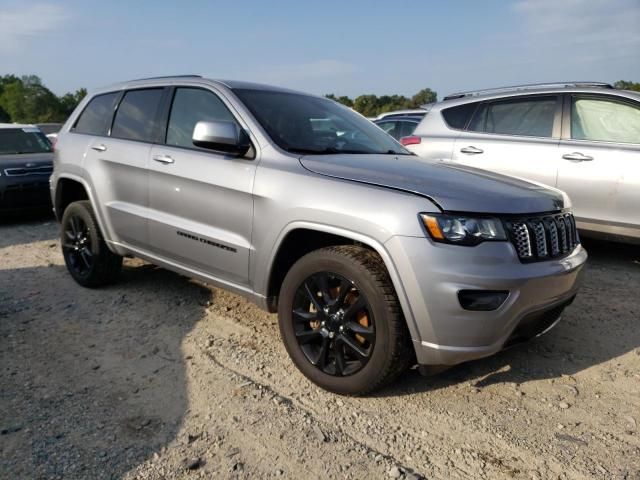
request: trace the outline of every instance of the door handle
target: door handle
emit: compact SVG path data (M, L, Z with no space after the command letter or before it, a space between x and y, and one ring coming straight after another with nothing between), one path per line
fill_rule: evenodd
M483 152L483 150L479 148L473 146L469 146L467 147L461 148L460 152L462 153L469 154L482 154Z
M569 154L565 154L561 157L564 159L577 162L588 161L592 161L593 157L585 155L579 152L574 152Z
M167 155L155 155L154 157L153 155L153 160L165 164L171 164L175 161L171 156Z
M107 147L103 144L98 144L100 145L95 145L91 147L92 149L96 151L103 152L107 150Z

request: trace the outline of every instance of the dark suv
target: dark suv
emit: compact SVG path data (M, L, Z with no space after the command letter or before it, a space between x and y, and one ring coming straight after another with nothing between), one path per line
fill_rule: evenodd
M0 124L0 215L24 210L51 209L51 203L49 189L49 178L53 169L53 154L51 144L39 128L29 125L6 124Z

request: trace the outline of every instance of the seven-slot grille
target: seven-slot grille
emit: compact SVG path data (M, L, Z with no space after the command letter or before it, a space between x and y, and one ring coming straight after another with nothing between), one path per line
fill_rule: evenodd
M516 250L521 261L526 262L542 261L562 256L572 251L580 243L573 215L569 213L553 214L505 221L510 239Z

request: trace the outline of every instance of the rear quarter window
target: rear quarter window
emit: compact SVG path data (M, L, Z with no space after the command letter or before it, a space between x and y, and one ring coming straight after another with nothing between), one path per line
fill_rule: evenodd
M442 111L442 115L447 125L451 128L460 130L464 129L475 110L479 102L475 102L444 109Z
M106 94L95 96L87 105L77 120L73 131L86 134L107 136L110 127L116 102L119 94L118 92L114 92Z

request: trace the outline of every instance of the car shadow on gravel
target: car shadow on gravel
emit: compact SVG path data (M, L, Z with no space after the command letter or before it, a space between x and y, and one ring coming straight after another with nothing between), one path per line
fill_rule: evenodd
M562 321L547 334L528 343L519 345L490 357L459 365L434 376L424 377L413 371L408 372L393 385L380 392L376 396L393 396L433 391L461 383L469 382L477 388L502 383L522 384L534 380L557 378L566 375L573 375L588 368L614 359L634 350L640 355L640 330L637 325L640 314L640 247L588 239L583 242L590 255L582 286L574 303L565 310ZM603 379L610 375L603 370Z
M213 300L209 289L176 274L144 264L131 266L132 261L124 268L122 279L117 285L97 290L84 289L74 283L63 266L42 267L0 270L0 435L0 478L119 478L175 440L189 406L182 343L197 321L203 317L206 303Z
M5 248L14 245L30 243L36 241L51 240L57 238L58 230L57 223L53 214L50 212L37 212L26 214L8 216L5 214L0 214L0 248ZM51 228L38 228L43 225Z

